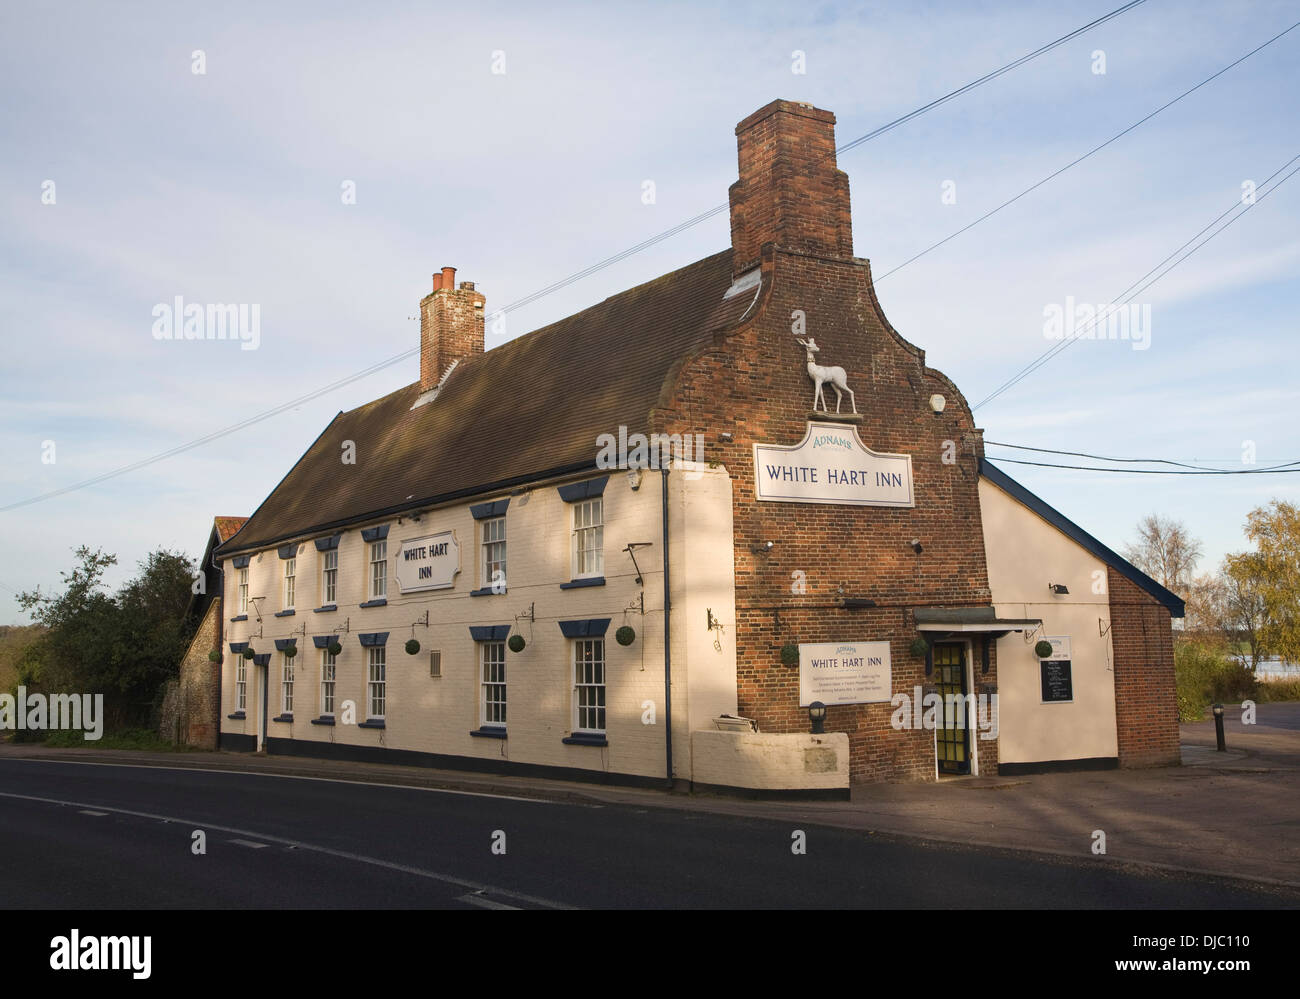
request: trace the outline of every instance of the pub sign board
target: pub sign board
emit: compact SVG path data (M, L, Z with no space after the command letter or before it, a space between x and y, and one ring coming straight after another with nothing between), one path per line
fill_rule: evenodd
M454 586L455 576L460 570L460 548L454 532L446 531L437 534L403 540L396 554L395 575L402 594L423 591L450 588Z
M875 452L862 443L855 426L841 423L810 422L804 439L797 445L754 444L756 500L872 506L915 507L911 455Z
M818 700L827 705L884 702L890 701L892 694L892 679L889 641L800 644L800 705L805 707Z
M1040 677L1041 699L1043 703L1067 703L1073 701L1072 684L1072 665L1070 639L1067 635L1062 637L1045 637L1052 646L1052 653L1047 657L1040 660Z

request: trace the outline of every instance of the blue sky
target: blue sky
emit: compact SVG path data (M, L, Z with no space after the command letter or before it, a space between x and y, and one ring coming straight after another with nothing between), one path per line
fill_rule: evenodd
M723 202L736 175L735 122L778 96L834 110L841 145L1109 11L1120 1L1050 4L475 4L7 5L0 15L0 322L5 344L5 390L0 398L0 507L65 486L177 446L417 345L417 308L435 270L449 264L487 295L489 312ZM1066 302L1106 303L1237 200L1244 180L1262 181L1300 151L1300 28L1100 153L878 286L889 320L976 402L1045 349L1044 307ZM1300 259L1300 178L1288 183L1135 301L1151 306L1151 347L1085 340L975 414L989 440L1122 456L1192 459L1239 467L1243 441L1254 441L1259 466L1300 459L1295 379ZM852 186L855 250L883 274L1300 20L1297 3L1149 3L840 158ZM414 357L269 420L147 468L67 495L0 513L0 622L21 620L14 591L56 584L80 543L119 554L118 583L157 545L199 553L214 514L249 514L334 415L418 378ZM1147 477L1006 466L1005 470L1114 548L1131 539L1138 519L1153 511L1182 520L1206 547L1205 569L1244 544L1245 514L1274 497L1296 500L1296 477ZM511 314L490 347L729 245L726 213ZM154 340L152 308L182 295L188 301L258 303L261 345ZM793 51L806 52L806 74L792 73ZM355 182L356 204L342 204L341 184ZM655 181L655 205L641 200L644 180ZM41 203L45 180L55 181L55 204ZM206 73L192 73L192 52L203 50ZM41 462L45 440L55 441L55 463ZM1106 73L1093 73L1095 50L1105 52Z

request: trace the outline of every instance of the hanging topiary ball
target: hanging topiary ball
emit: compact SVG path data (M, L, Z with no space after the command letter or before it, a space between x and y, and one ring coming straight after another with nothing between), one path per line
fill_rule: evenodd
M416 655L420 650L420 644L416 639L412 638L405 643L405 650L408 655Z
M798 645L793 643L787 643L782 646L780 654L781 662L787 666L793 666L798 664L800 657Z
M507 642L508 647L512 652L517 653L521 652L525 647L526 643L522 635L515 634L510 636Z
M247 646L243 652L243 657L247 660L252 660L255 655L255 651L251 646Z
M1045 659L1052 655L1053 649L1052 645L1049 641L1041 640L1035 644L1035 652L1039 659Z
M211 650L208 655L208 661L215 663L220 663L223 658L222 654L217 650Z
M919 637L913 639L910 645L910 652L915 656L919 658L924 658L928 651L928 645L924 639Z
M288 645L283 651L284 656L287 658L294 658L297 652L296 645Z
M331 656L337 657L342 651L341 643L334 641L328 646L327 650Z
M615 636L617 642L622 646L629 646L635 641L635 632L632 627L625 625L617 629Z

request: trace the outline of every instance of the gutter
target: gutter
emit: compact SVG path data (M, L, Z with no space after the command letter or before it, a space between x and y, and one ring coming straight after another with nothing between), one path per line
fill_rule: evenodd
M671 702L671 603L670 580L668 481L669 468L661 468L661 493L663 564L664 635L665 703L664 713L666 737L665 751L666 781L668 789L672 790L674 773L673 768Z

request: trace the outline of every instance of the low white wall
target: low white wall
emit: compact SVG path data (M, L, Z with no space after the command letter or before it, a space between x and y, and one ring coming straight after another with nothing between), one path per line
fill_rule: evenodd
M842 732L817 735L806 733L762 733L703 730L691 732L692 752L692 781L697 784L763 790L819 789L847 789L849 785L849 743L847 734Z

